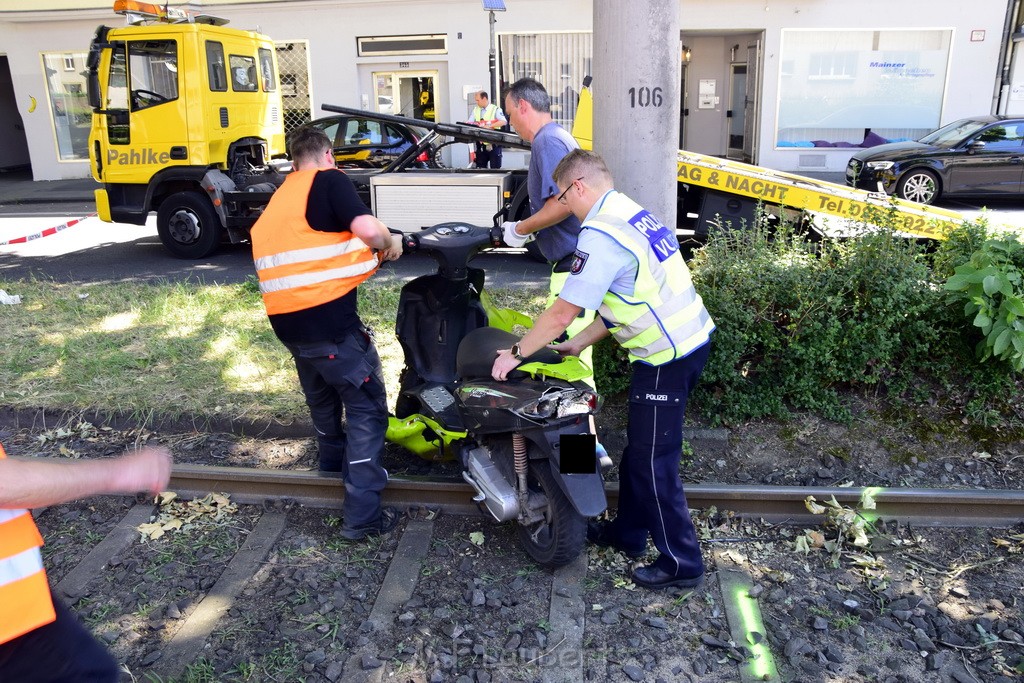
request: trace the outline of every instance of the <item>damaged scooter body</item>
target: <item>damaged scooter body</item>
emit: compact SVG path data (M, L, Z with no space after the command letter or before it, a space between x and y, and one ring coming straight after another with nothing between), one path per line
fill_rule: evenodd
M577 357L563 357L548 348L530 357L501 383L489 376L498 350L509 348L520 336L491 325L526 324L533 322L524 315L491 307L484 291L484 272L467 264L480 249L501 245L501 230L450 222L404 236L406 251L428 251L439 263L438 272L421 276L403 286L395 328L406 358L395 415L390 422L387 438L430 460L458 458L464 478L476 491L475 501L498 521L517 521L524 549L541 564L554 568L572 561L584 547L587 519L603 512L607 505L591 417L600 408L601 398L583 380L590 371Z

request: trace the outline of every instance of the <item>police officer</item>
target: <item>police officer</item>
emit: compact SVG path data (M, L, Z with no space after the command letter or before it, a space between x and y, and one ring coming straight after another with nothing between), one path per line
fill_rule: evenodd
M292 353L317 437L321 472L339 472L345 484L341 536L352 541L389 532L399 520L397 511L381 507L381 493L387 482L387 471L380 465L388 419L381 363L369 330L361 323L357 311L357 286L373 274L383 260L397 260L402 253L401 236L394 236L361 202L349 177L335 168L330 139L318 128L302 127L291 133L290 146L295 170L288 175L251 231L253 255L266 311L276 335ZM345 429L340 423L345 413Z
M493 103L489 103L489 97L487 91L479 91L475 97L476 104L471 115L471 121L474 125L493 130L498 130L507 124L506 118L500 107ZM476 142L475 147L475 167L481 169L485 168L500 169L502 164L502 147L491 143Z
M583 222L569 277L554 304L537 319L533 328L512 349L499 351L491 373L499 381L524 358L544 347L561 333L582 309L597 309L601 318L574 337L554 348L572 356L610 333L629 354L632 370L626 447L620 463L620 498L618 516L610 523L588 525L588 538L599 545L612 546L634 558L644 554L649 534L660 553L654 564L637 567L631 575L636 584L650 588L698 586L705 567L679 475L683 423L687 398L699 379L708 356L714 324L696 292L673 231L625 195L614 190L611 175L599 154L575 149L558 164L553 176L561 191L557 198Z

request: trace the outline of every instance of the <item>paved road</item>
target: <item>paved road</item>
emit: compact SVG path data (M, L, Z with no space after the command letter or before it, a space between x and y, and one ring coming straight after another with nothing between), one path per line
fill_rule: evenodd
M254 273L249 244L225 246L210 258L197 261L180 260L169 255L160 243L155 226L155 218L151 216L148 225L106 224L93 217L51 236L16 245L0 246L0 280L20 279L32 277L64 282L96 283L126 281L194 281L223 284L241 282ZM94 209L88 204L62 204L57 207L13 207L0 209L0 242L35 233L90 214ZM473 263L488 272L488 286L547 289L548 265L535 262L520 252L504 251L480 255ZM415 254L385 265L376 278L407 280L436 269L435 261L426 256Z
M20 245L0 246L0 279L42 278L56 281L91 283L126 281L196 281L210 283L238 283L254 273L248 244L225 246L212 257L198 261L186 261L172 258L160 244L152 216L148 225L105 224L93 217L56 234ZM0 241L33 234L94 212L92 203L62 203L53 206L31 205L0 207ZM487 270L489 286L545 289L548 271L546 265L535 262L521 254L506 251L479 256L474 264ZM961 212L970 219L986 214L991 224L1011 226L1024 236L1024 200L996 200L983 203L960 201L945 202L943 206ZM423 255L412 255L384 266L377 277L405 280L434 270L434 262Z

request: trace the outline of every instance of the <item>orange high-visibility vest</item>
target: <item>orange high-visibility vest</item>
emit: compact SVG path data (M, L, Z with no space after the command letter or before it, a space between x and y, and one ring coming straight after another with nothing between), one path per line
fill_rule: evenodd
M43 540L28 509L0 509L0 643L5 643L55 620L55 612L39 548L43 545ZM0 460L6 457L4 449L0 444Z
M368 278L379 266L377 255L350 231L326 232L312 229L305 217L311 187L318 169L291 172L273 196L266 209L251 230L253 256L260 283L260 289L268 314L273 315L293 312L324 304L342 297Z

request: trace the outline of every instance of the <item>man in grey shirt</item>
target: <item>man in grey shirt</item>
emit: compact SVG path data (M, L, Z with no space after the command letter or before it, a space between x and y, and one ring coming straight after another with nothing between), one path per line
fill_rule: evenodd
M534 79L524 78L513 83L506 96L505 109L512 127L524 139L531 143L531 154L528 178L528 187L531 215L520 221L510 221L503 224L504 240L509 246L522 247L531 239L535 239L542 254L552 265L552 275L550 280L548 305L553 303L568 277L581 223L558 199L559 189L552 176L555 167L571 151L580 147L571 135L552 120L549 95L543 85ZM594 312L584 310L579 319L573 322L566 331L569 338L586 327L594 318ZM588 348L581 359L592 368L592 350Z

